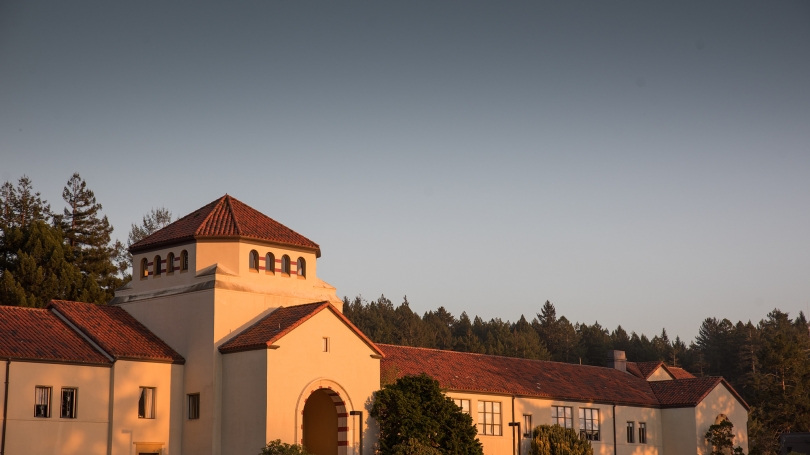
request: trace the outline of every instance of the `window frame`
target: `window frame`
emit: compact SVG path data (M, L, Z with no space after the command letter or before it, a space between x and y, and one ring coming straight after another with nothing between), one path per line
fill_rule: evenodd
M304 258L303 257L299 257L296 262L296 273L298 277L302 278L306 278L306 262Z
M174 263L175 259L175 255L174 254L170 252L167 256L166 263L167 261L166 274L169 275L173 274L175 270Z
M498 401L492 401L478 400L478 421L477 426L479 435L494 436L503 436L503 410L502 403ZM487 405L491 406L489 412L487 409ZM494 412L497 404L498 411ZM489 416L492 423L486 418Z
M148 386L139 386L138 416L139 419L156 419L156 394L157 388ZM141 401L145 399L144 390L152 390L151 403L151 409L148 414L146 408L146 403L142 406ZM141 414L141 409L143 407L145 413Z
M44 386L36 385L35 388L35 401L34 418L51 418L52 398L52 386ZM47 403L44 404L45 408L45 415L40 415L38 407L44 405L40 403L40 390L47 392L46 399Z
M153 276L156 278L161 276L162 272L162 259L160 255L156 255L154 258L153 263Z
M573 407L569 406L559 406L555 405L551 407L551 411L552 425L559 425L564 428L569 429L574 429L573 422ZM563 413L562 418L559 414L561 409ZM562 420L563 425L558 424Z
M276 264L275 259L275 255L271 252L267 252L265 256L265 274L275 275L275 266Z
M188 271L189 261L189 256L187 250L182 250L180 254L180 272L186 272Z
M523 436L525 438L531 438L532 436L533 427L532 422L532 414L523 414L523 424L525 428L524 427Z
M148 259L146 258L142 258L141 262L140 271L140 279L143 280L147 279L150 275L148 263Z
M580 437L589 441L601 441L600 420L601 414L599 408L579 408L579 422L580 426L579 431ZM590 430L587 430L588 422L592 425Z
M331 352L331 342L330 337L322 337L322 352L327 353Z
M60 395L60 418L71 419L76 419L78 411L78 387L62 387ZM69 410L68 415L65 415L65 391L73 391L73 397L72 408Z
M646 422L639 422L638 425L638 443L641 444L647 444Z
M453 398L454 404L460 408L461 408L462 412L467 414L471 416L471 400L469 399L457 398ZM464 404L466 404L467 408L465 411L464 407Z
M200 420L200 403L201 405L200 397L200 393L192 393L187 395L187 420Z
M249 263L248 265L249 271L258 273L260 269L259 262L259 253L255 250L251 250L249 253Z
M627 444L635 444L635 422L629 421L628 421L626 427Z
M290 276L291 274L291 261L289 256L285 254L285 255L282 256L281 261L281 274L284 276Z

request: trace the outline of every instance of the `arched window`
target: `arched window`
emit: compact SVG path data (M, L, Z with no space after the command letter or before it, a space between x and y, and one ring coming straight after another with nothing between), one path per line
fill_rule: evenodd
M148 278L149 274L148 265L148 260L145 258L141 259L140 272L141 279L143 279Z
M281 268L281 272L284 274L289 275L290 273L290 260L289 256L285 255L282 258Z
M188 269L188 253L185 249L181 252L180 263L180 270L183 271L187 271Z
M257 251L253 250L252 250L249 255L249 270L258 272L259 268L259 256Z
M301 277L306 277L306 265L305 260L301 257L300 256L297 260L297 275Z
M162 269L161 257L158 255L159 256L155 256L153 270L154 270L153 275L156 276L160 276L162 271L161 269Z
M175 257L173 253L169 253L167 257L167 266L166 270L169 275L175 271L174 260L175 262Z
M275 272L275 258L273 254L269 252L266 254L265 261L265 269L266 273L270 274L274 274Z

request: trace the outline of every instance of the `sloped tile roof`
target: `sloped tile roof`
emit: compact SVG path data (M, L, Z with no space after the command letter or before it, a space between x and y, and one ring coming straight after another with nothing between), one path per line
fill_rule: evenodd
M676 367L666 366L666 368L675 379L689 379L696 377L690 373L682 368Z
M746 409L749 409L748 405L726 381L721 377L704 377L700 378L681 379L666 381L657 381L649 383L659 402L662 407L676 407L695 406L701 402L718 384L723 384L738 400Z
M627 370L633 374L644 379L648 379L656 370L659 367L664 363L660 361L648 361L646 362L627 362ZM630 369L633 368L633 371ZM633 365L631 368L631 364Z
M128 250L133 253L201 238L239 238L265 241L313 250L320 258L320 249L318 244L301 235L227 194L226 195L183 217L134 244Z
M439 381L441 387L452 390L517 395L548 398L604 402L633 405L657 406L658 402L647 381L616 369L546 361L532 360L430 349L379 344L385 355L381 363L381 376L392 378L425 373Z
M323 310L328 309L373 350L379 354L383 354L379 348L369 339L340 312L328 302L318 302L309 304L286 307L280 307L241 332L219 347L219 352L228 353L259 349L265 349L284 336Z
M110 364L109 359L102 354L64 322L48 310L6 306L0 306L0 358L5 358L91 364Z
M184 363L184 358L122 308L117 306L98 305L60 300L52 300L48 308L56 311L77 327L89 338L115 359L128 360L140 360L179 363Z

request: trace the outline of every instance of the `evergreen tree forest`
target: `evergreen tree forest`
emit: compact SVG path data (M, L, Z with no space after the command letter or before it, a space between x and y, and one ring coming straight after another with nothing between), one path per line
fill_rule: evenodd
M522 315L515 323L497 318L486 321L477 316L471 318L465 313L455 316L442 307L420 315L412 310L406 297L398 306L382 296L374 301L344 298L344 314L375 342L533 359L605 366L607 350L625 350L629 361L664 361L667 365L681 367L697 376L723 376L743 397L751 407L749 422L750 454L778 454L780 433L810 431L810 328L803 312L794 318L776 308L758 322L733 322L728 319L706 318L700 326L696 339L688 344L679 338L671 339L665 330L651 338L619 327L611 330L595 322L591 324L570 321L558 313L550 301L538 306L537 313L528 319Z

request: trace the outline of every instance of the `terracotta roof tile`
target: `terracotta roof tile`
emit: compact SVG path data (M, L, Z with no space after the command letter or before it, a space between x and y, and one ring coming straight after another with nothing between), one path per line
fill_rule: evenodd
M0 358L21 359L93 364L110 364L109 359L102 354L64 322L48 310L6 306L0 306Z
M178 363L184 363L184 358L122 308L117 306L97 305L86 303L57 300L52 300L49 306L67 319L111 356L116 359L129 360L145 360Z
M318 244L314 242L230 196L226 195L183 217L131 246L130 252L137 252L207 237L226 237L250 239L271 242L314 250L319 258L320 250Z
M721 377L704 377L700 378L695 378L650 382L650 386L660 403L661 407L674 407L695 406L701 402L717 385L722 383L740 402L748 410L748 405L726 381Z
M644 375L639 368L636 362L629 362L629 360L626 364L626 368L627 372L637 377L644 379L646 379Z
M309 304L278 308L243 331L219 347L220 353L228 353L259 349L265 349L284 336L324 309L328 309L353 331L373 350L379 354L383 354L379 348L369 339L340 312L328 302L318 302Z
M684 369L677 367L667 366L666 369L672 374L675 379L689 379L696 377Z
M664 363L660 361L648 361L646 362L633 362L637 367L639 371L644 379L647 379ZM631 362L628 362L629 365Z
M425 373L439 381L441 387L452 390L491 393L513 394L549 398L606 402L624 404L657 406L658 402L647 381L621 371L609 368L457 352L380 344L385 356L381 364L381 376L396 377Z

